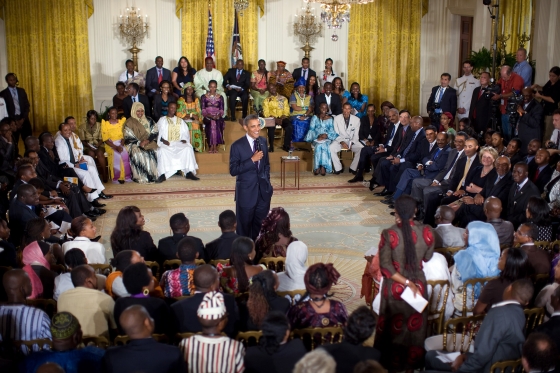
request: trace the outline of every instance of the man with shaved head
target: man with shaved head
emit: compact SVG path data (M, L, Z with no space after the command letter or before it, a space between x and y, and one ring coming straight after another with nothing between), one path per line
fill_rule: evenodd
M178 320L178 328L177 332L181 333L186 332L200 332L202 329L197 317L197 310L203 299L205 293L212 291L218 291L220 286L218 273L213 266L206 264L196 268L194 272L193 279L196 290L194 296L178 301L171 306L176 320ZM239 318L239 313L237 305L233 296L229 294L223 294L224 298L225 306L228 312L228 321L223 331L230 337L234 337L237 332L236 328L236 324Z
M125 309L122 313L119 319L120 324L130 339L129 343L125 345L112 348L107 351L102 361L103 372L127 373L146 372L146 373L155 372L167 373L168 372L187 372L186 365L179 349L175 346L159 343L151 337L154 330L154 322L145 308L139 305L134 305Z
M491 196L485 200L483 209L486 217L486 221L494 227L498 235L500 245L506 245L510 248L513 242L513 238L514 228L512 223L506 220L503 220L501 217L503 211L502 206L502 202L498 197Z
M463 236L465 230L451 225L455 218L455 211L450 207L446 205L443 205L438 207L435 214L435 221L437 225L434 231L435 247L439 248L442 247L465 247L465 242Z

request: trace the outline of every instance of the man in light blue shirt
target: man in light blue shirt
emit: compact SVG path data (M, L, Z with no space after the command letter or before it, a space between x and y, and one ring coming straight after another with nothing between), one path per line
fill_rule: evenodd
M533 71L531 65L527 61L527 50L524 48L519 48L516 53L516 63L513 68L513 71L522 77L524 81L524 87L530 87L532 83L532 77Z

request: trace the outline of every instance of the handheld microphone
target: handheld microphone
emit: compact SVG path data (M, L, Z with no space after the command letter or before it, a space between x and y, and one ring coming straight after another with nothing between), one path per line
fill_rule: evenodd
M256 140L255 138L256 146L256 150L257 152L261 151L261 145L260 140L258 137Z

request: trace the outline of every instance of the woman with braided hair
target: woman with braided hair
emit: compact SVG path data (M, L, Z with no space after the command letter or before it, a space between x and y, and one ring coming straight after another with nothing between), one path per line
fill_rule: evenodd
M381 299L375 344L376 348L381 351L381 361L384 367L391 372L401 371L405 370L409 372L423 363L425 351L423 347L426 336L428 307L421 314L402 299L401 295L407 286L413 292L415 297L427 297L426 280L422 268L422 261L429 261L433 255L434 243L432 228L413 220L416 212L416 201L408 195L403 195L395 201L395 224L382 232L379 244L379 259L383 281L381 289Z
M259 235L255 241L256 253L255 262L258 263L262 257L286 257L287 246L298 239L293 236L290 227L290 221L289 214L281 207L277 207L271 209L262 223Z

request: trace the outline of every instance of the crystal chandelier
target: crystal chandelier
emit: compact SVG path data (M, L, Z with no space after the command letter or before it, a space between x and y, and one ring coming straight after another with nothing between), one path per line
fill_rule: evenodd
M294 30L294 34L298 36L300 41L306 45L301 48L305 53L305 57L309 59L310 51L315 49L309 45L316 40L318 36L321 32L322 27L321 23L319 23L308 4L306 7L302 8L302 13L295 16L295 20L293 26Z
M322 10L321 15L321 19L329 29L335 29L334 33L331 37L332 41L337 41L339 37L335 34L337 29L341 29L344 22L350 22L350 10L352 5L366 4L369 3L374 2L374 0L303 0L307 2L319 3Z
M147 14L143 18L139 13L140 9L133 7L128 9L127 7L125 17L121 14L119 18L120 37L130 44L132 44L132 48L128 50L133 54L133 60L136 70L138 67L138 52L142 51L137 46L137 44L142 42L148 31Z
M240 15L241 16L243 16L243 11L247 9L249 5L249 0L234 0L234 7Z

